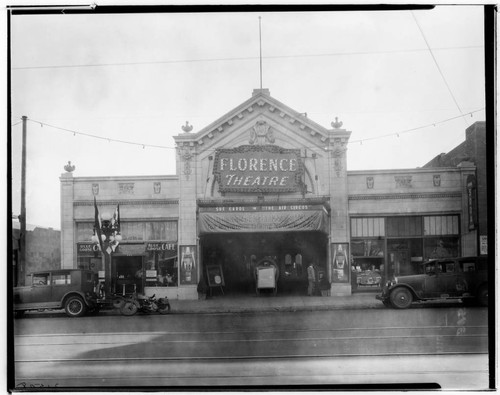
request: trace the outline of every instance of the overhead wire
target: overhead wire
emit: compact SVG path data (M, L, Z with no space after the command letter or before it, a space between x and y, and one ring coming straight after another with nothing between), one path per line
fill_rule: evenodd
M441 68L425 35L423 30L418 21L413 11L410 11L417 26L425 42L429 52L448 90L452 98L460 113L463 115L463 112L445 77L443 72ZM469 127L469 125L464 117L464 121Z
M259 57L252 56L248 57L219 58L172 60L133 62L124 62L104 63L86 64L64 65L25 66L12 67L11 70L49 69L74 68L99 67L122 66L152 65L165 64L190 63L226 61L242 61L259 59L257 58ZM296 58L319 57L362 55L389 54L415 52L420 52L429 51L428 47L423 49L401 49L393 50L371 51L341 52L334 53L316 54L284 55L264 56L263 59L287 59ZM450 47L436 48L433 50L445 50L464 49L483 48L483 46L459 46L455 47Z
M98 139L109 142L119 143L137 146L144 148L175 149L178 147L175 147L143 143L111 138L112 137L105 137L94 134L83 132L46 123L35 119L27 118L28 121L38 124L42 127L44 126L65 132L73 134L74 136L79 135ZM431 123L417 127L394 132L387 134L355 140L351 140L347 143L351 144L358 143L363 144L363 142L376 140L389 137L399 137L401 135L442 124L468 115L473 116L473 114L484 110L484 107L473 111L453 117ZM20 121L11 126L15 126L23 121ZM303 147L306 148L317 148L312 146L310 147ZM209 149L215 151L217 148Z

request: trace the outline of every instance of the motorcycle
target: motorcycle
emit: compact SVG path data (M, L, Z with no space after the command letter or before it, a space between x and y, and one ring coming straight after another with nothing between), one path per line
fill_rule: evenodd
M156 299L155 295L149 297L142 295L138 295L135 297L129 298L123 301L120 305L120 311L122 315L129 316L135 315L138 312L142 312L148 314L152 313L157 312L161 314L167 314L170 312L171 308L169 301L167 297Z

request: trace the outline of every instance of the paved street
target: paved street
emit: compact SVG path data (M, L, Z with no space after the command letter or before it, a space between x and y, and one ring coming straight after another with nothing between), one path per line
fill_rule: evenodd
M319 385L398 383L438 383L446 389L485 389L488 385L487 308L444 307L403 310L371 309L266 313L139 315L132 317L110 315L69 319L61 315L36 315L15 321L15 361L17 386L99 387L116 386L193 386L216 385L250 386L255 385Z

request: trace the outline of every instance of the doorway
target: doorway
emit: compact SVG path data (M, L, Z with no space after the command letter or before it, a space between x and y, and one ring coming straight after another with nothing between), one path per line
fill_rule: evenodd
M114 281L114 287L115 293L127 295L135 292L139 293L143 293L144 289L145 273L143 265L143 256L115 256L113 259L112 277Z
M201 256L202 269L203 273L207 265L220 265L222 270L225 282L224 293L229 295L246 294L255 294L255 266L265 258L271 258L278 266L277 295L301 295L307 293L307 273L306 269L309 262L313 262L318 270L327 271L327 257L328 239L325 233L317 231L308 231L306 232L279 232L237 233L229 234L225 233L205 235L200 238Z

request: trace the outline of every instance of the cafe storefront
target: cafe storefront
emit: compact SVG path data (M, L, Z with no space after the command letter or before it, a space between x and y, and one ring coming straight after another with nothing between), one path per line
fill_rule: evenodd
M166 296L173 299L195 299L200 281L226 297L240 293L255 294L257 285L256 270L261 264L274 266L277 293L281 295L305 295L307 290L307 266L312 263L323 295L345 295L379 289L384 277L416 272L420 262L437 254L463 255L475 250L476 234L468 224L467 183L475 173L475 166L467 163L451 168L404 169L377 171L347 171L347 147L351 132L341 128L342 124L336 120L328 130L273 98L267 89L256 89L251 98L198 132L183 127L184 132L175 136L177 171L173 176L100 177L74 177L70 171L61 177L63 267L88 267L101 274L104 269L101 254L89 240L92 233L95 197L100 211L111 210L120 203L123 240L112 254L112 280L116 290L126 292L131 286L149 295Z

